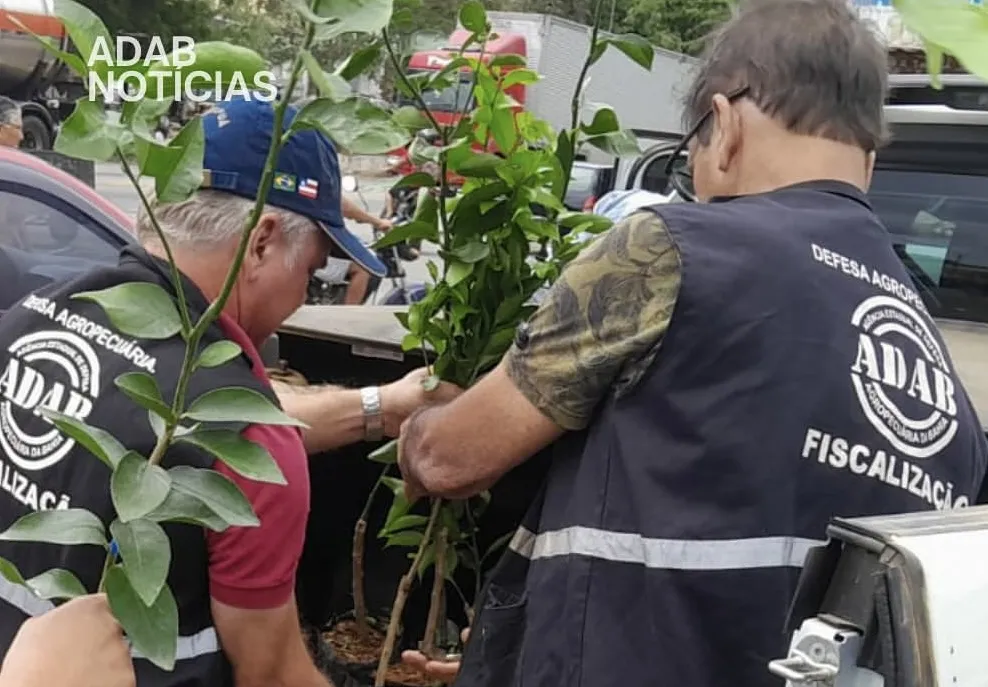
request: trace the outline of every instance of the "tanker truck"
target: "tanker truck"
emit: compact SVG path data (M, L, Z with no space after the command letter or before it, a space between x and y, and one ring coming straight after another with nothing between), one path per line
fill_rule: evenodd
M0 0L0 94L21 103L23 123L23 148L38 150L51 149L59 123L71 113L74 102L85 94L85 85L81 78L63 63L46 51L34 37L21 28L20 23L37 35L54 40L62 50L69 50L69 39L63 24L55 15L54 0Z

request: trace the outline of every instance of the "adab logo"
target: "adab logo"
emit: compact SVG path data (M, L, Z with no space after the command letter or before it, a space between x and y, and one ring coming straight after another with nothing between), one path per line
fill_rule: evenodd
M867 419L884 438L900 453L918 459L928 458L937 454L950 443L958 430L956 389L948 361L937 338L926 320L910 306L897 299L887 296L874 296L861 303L852 316L852 323L858 330L858 344L855 359L851 367L851 378L858 400Z
M88 416L99 393L100 365L93 349L84 339L68 331L43 331L21 337L9 347L7 361L0 378L0 444L11 462L26 471L39 471L55 465L70 452L76 442L61 433L50 421L39 414L38 409L45 408L84 421Z

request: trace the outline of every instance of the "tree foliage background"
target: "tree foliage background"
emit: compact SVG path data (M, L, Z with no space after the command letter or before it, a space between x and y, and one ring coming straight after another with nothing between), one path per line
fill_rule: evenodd
M160 35L167 40L174 35L186 35L198 40L225 40L254 49L276 65L293 58L292 46L297 45L303 29L302 22L289 0L115 0L81 0L103 18L112 33ZM702 38L730 14L729 0L614 0L605 6L602 28L618 33L637 33L659 47L695 55L703 49ZM456 26L457 0L396 0L395 9L410 8L412 21L399 32L407 37L425 31L445 36ZM490 0L486 6L490 10L546 13L587 24L592 22L593 0ZM346 35L314 46L313 53L326 69L332 68L357 48L360 39ZM385 69L381 88L389 97L392 80L390 70Z

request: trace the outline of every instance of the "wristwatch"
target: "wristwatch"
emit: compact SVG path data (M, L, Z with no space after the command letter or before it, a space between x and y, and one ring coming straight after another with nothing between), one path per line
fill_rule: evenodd
M380 388L375 386L362 388L360 391L364 418L365 432L365 440L369 442L380 441L384 435L384 428Z

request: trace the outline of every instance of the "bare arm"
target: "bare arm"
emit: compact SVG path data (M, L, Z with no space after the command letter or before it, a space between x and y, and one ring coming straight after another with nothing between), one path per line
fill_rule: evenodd
M285 412L308 425L303 431L303 441L309 455L329 451L362 441L366 435L363 408L359 390L333 386L296 386L274 381L273 386ZM426 392L421 383L427 376L426 370L416 370L401 380L381 387L381 396L385 435L392 438L397 437L401 426L410 413L426 403L439 403L450 400L460 392L455 387L445 384L431 392Z
M332 682L318 671L307 651L299 623L295 597L279 608L264 610L247 610L235 608L212 599L212 611L222 648L233 665L235 687L332 687Z
M345 197L342 197L342 212L344 217L363 224L367 224L379 228L382 224L382 218L375 217L367 212L357 204Z
M670 320L679 289L679 256L663 224L653 215L644 212L612 228L569 265L529 323L528 336L519 338L499 367L448 406L423 409L412 416L402 428L399 458L410 499L426 493L452 498L464 498L488 488L502 476L557 439L565 431L577 431L588 427L601 403L634 387L650 366Z

